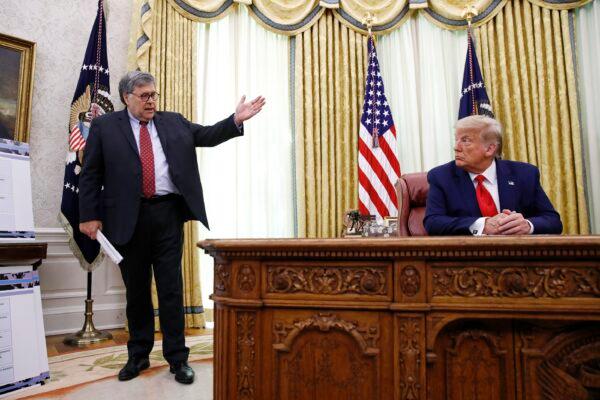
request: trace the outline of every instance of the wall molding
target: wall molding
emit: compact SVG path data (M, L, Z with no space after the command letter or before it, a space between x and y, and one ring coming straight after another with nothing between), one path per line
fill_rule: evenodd
M87 295L87 280L86 273L79 265L78 261L70 250L66 232L61 228L35 228L36 241L48 243L47 257L39 268L41 287L42 306L46 336L77 332L81 328L84 321L85 300ZM108 261L93 272L93 283L92 290L94 322L97 329L112 329L125 326L125 291L118 268Z

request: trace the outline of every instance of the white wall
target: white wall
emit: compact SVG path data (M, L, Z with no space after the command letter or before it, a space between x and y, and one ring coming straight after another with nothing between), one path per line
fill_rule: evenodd
M61 200L65 158L67 149L68 123L70 104L77 82L87 43L97 10L97 0L0 0L0 32L37 43L34 79L30 140L32 163L32 180L34 220L38 240L49 242L48 257L40 269L44 315L47 334L70 332L80 329L83 322L83 316L86 282L86 275L70 252L66 243L67 238L57 220ZM116 109L122 108L117 95L118 80L125 73L132 6L131 0L105 0L109 67L111 74L111 91ZM96 327L105 328L122 325L124 320L124 292L118 269L113 265L103 265L93 275L94 280L93 291Z

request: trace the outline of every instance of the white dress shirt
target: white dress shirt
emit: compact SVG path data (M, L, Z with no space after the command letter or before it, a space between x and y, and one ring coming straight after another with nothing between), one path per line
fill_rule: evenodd
M154 158L155 180L155 195L158 196L165 195L171 193L180 193L170 177L170 173L166 157L161 144L155 125L151 119L147 125L151 141ZM128 111L130 123L138 149L138 155L140 150L140 122Z
M483 184L490 194L495 204L497 211L501 212L498 187L496 165L495 161L494 159L490 165L482 174L468 173L476 191L478 183L475 179L478 175L483 175L485 179L484 178ZM479 236L483 235L483 231L485 226L485 222L488 217L479 217L469 228L470 232L475 236ZM534 228L532 223L528 220L526 220L530 226L530 234L533 233Z

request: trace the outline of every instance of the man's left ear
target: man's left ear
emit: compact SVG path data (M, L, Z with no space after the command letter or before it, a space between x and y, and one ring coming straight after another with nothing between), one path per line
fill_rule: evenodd
M496 143L492 143L487 145L486 154L490 156L494 156L497 150L497 146L498 147Z

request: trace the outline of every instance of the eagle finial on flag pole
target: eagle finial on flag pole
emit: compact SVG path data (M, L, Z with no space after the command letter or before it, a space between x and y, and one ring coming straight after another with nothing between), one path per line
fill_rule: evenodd
M472 19L479 14L476 8L471 4L468 5L464 7L462 17L467 20L468 28L471 29Z
M371 37L373 36L372 31L373 24L375 23L376 19L377 19L375 15L374 15L369 12L367 12L363 18L362 22L367 28L368 36Z

